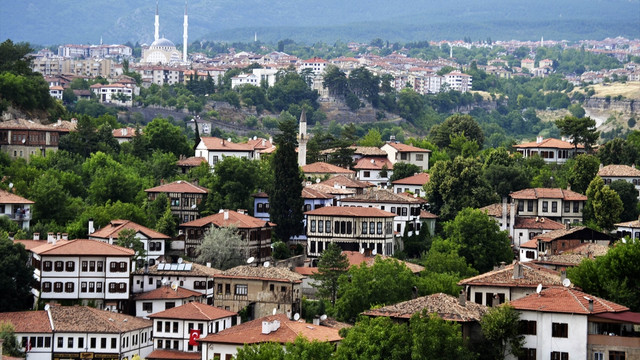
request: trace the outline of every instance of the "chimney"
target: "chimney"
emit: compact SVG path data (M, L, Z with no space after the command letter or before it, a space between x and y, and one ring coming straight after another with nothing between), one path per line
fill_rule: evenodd
M211 262L207 262L206 265L209 269L210 268L212 267L212 263Z
M567 190L570 191L571 191L571 185L569 182L567 185Z
M593 309L594 303L593 299L589 298L588 301L588 306L589 312L593 312Z
M465 290L461 290L459 295L458 302L459 300L459 305L464 306L466 305L466 294Z
M319 326L320 324L320 320L318 316L315 316L312 322L313 324L314 325Z
M544 138L543 136L537 136L536 139L536 143L543 143L541 142L545 139Z
M224 209L226 210L224 210L224 214L223 216L224 220L229 220L229 210Z
M502 206L502 215L501 213L502 226L501 230L506 230L507 228L507 212L508 214L507 207L507 197L503 197Z
M68 233L62 233L62 239L64 240L68 240Z
M562 270L560 273L561 278L561 282L563 282L566 278L566 270Z
M523 272L522 265L519 263L517 261L514 265L513 270L513 279L519 279L523 278Z
M122 136L126 136L128 131L128 130L126 127L122 129Z
M269 334L271 331L271 324L267 321L262 321L262 334Z
M500 263L500 267L498 268L503 269L504 269L504 268L506 264L506 262L502 261Z
M89 235L95 232L94 223L94 222L93 218L90 218L88 222L88 233Z
M58 232L56 235L56 240L58 241L62 239L61 235L62 234Z
M602 170L604 166L601 162L599 165L599 171L601 168Z
M263 147L266 146L266 139L263 138L262 141L262 145Z
M38 233L33 233L33 240L37 241L40 240L40 234Z
M55 244L56 243L56 239L54 233L52 232L48 232L47 237L47 243Z

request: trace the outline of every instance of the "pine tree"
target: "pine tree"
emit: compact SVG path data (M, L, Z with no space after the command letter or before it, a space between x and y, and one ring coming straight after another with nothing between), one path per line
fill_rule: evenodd
M297 155L296 151L297 141L296 137L297 129L297 123L294 118L282 119L279 125L279 129L281 133L275 136L275 140L277 145L277 149L272 159L272 166L274 170L274 180L273 190L270 194L270 217L271 221L277 224L275 231L278 238L285 242L295 235L302 234L303 230L303 213L302 213L303 201L301 197L303 179L297 161Z
M321 297L328 297L332 304L335 304L338 287L338 279L342 274L346 273L349 267L349 262L345 254L343 254L341 249L336 243L330 243L326 250L322 254L318 263L318 272L312 277L316 281L313 286L317 288L318 292Z

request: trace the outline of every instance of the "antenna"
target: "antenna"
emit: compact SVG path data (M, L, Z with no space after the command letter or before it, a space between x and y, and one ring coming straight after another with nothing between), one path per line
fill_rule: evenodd
M562 281L562 285L566 288L568 288L571 284L571 283L570 279L566 278Z
M539 296L542 290L542 284L538 284L537 289L536 287L536 292Z
M269 261L265 261L263 265L266 269L267 268L270 266L270 262Z
M299 313L295 313L293 318L294 318L295 321L298 321L300 319L300 315Z
M253 257L251 257L247 259L247 263L250 264L254 262L255 260L255 258Z
M191 207L192 209L196 209L197 207L196 203L195 205L194 203Z
M8 185L10 189L12 189L14 185L13 185L12 181L11 183L8 184L10 185Z

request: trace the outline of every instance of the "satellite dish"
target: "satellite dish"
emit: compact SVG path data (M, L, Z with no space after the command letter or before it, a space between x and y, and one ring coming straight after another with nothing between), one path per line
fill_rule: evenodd
M9 185L8 185L10 189L12 189L14 185L12 184L14 183L9 183Z
M196 203L195 205L194 203L191 207L192 209L196 209L197 207Z
M26 143L26 139L22 139L22 143L25 144Z
M300 319L300 315L299 313L295 313L294 316L294 320L297 321Z
M323 321L327 319L327 315L325 314L324 314L320 316L320 320Z
M361 250L360 248L360 253L363 254L364 254L365 250L363 247Z
M276 307L275 309L274 307L272 313L274 315L276 315L277 311Z
M563 286L568 288L571 284L571 283L570 279L566 278L562 281L562 284Z
M375 256L377 255L377 250L375 249L372 250L372 255Z
M48 304L47 303L44 307L44 310L47 311L50 309L50 305Z
M165 284L166 286L167 280L163 278L161 281L161 283L164 287Z
M316 183L319 183L320 181L320 179L318 178L316 178Z
M177 262L179 263L177 264L182 264L183 263L183 259L182 258L178 258Z
M172 282L171 286L171 290L172 289L175 291L177 291L178 286L178 282L174 282L176 281Z
M255 260L255 258L253 257L251 257L247 259L247 263L250 264L254 262Z
M539 294L541 293L542 289L542 284L538 284L538 285L536 289L536 293Z
M265 261L267 262L264 262L263 266L266 268L270 266L270 262L269 261Z

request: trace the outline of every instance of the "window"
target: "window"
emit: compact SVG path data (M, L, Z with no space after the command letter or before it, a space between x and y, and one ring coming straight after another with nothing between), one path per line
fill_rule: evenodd
M122 272L127 272L127 262L120 262L119 265L119 271Z
M165 310L167 310L175 307L175 302L165 302ZM168 328L167 331L168 333Z
M218 294L222 294L222 284L217 284L217 289L216 293Z
M174 333L178 333L178 322L173 322L172 325L172 332Z
M548 201L543 201L542 204L542 211L544 212L548 212Z
M362 234L367 234L368 224L365 220L363 223L362 221Z
M536 335L536 331L537 323L536 321L521 320L519 323L520 329L520 334L525 335Z
M74 291L74 283L72 282L66 282L65 287L65 292L70 293Z
M535 252L531 250L527 250L526 253L525 257L528 259L535 259Z
M74 339L73 337L69 337L68 340L68 344L67 342L68 348L73 348L74 346Z
M594 352L594 355L593 360L604 360L604 353L600 352Z
M325 221L319 220L318 223L318 233L322 233L323 232L324 222Z
M57 346L60 348L62 348L64 345L64 337L59 337L57 342Z
M84 338L82 337L78 337L78 348L83 349L84 347Z
M230 294L231 292L231 284L225 284L225 294Z
M609 354L609 360L625 360L626 356L625 352L621 351L611 351L610 349Z
M87 272L88 268L88 262L86 261L82 261L81 264L81 271L83 272Z
M518 357L518 360L536 360L536 349L534 348L523 348L522 351L522 355Z
M51 292L51 282L46 282L42 283L42 291L45 292Z
M158 332L162 332L162 323L163 322L159 321L157 322L156 323L156 331Z
M53 264L55 265L54 268L56 272L60 272L64 270L64 262L62 261L57 261Z
M239 285L235 285L235 294L238 295L247 295L248 293L248 286L245 284L237 284Z
M87 291L87 282L81 282L81 290L79 290L83 293L86 293Z
M110 271L113 272L117 272L119 268L118 263L116 262L111 262L110 265Z
M554 351L555 352L551 352L551 360L568 360L569 358L568 353L564 352L560 352Z
M152 311L152 303L150 302L143 302L142 306L142 310L148 312L146 313L151 313Z
M43 264L43 271L52 271L52 262L50 261L44 261Z
M519 200L518 203L518 211L521 212L524 210L524 202L523 200Z
M89 264L89 270L90 272L94 272L96 269L96 262L94 261L90 261Z
M101 282L97 282L96 285L96 292L98 293L102 293L102 287L103 283ZM91 284L93 284L92 282Z
M331 231L331 221L327 220L326 222L325 220L325 231L326 233L330 233Z
M534 204L533 200L528 200L527 205L527 210L528 212L532 212L533 210L533 204Z
M66 264L66 271L71 272L73 272L75 268L75 263L72 261L67 261Z
M353 225L351 221L350 221L346 223L346 232L347 234L351 234L352 232L352 225Z
M552 337L560 337L567 338L568 336L568 324L564 323L552 323Z
M118 284L118 292L126 292L127 286L127 284L123 282L122 282Z
M109 292L112 293L116 292L117 284L115 283L109 283Z
M63 283L61 282L55 282L54 285L54 292L61 293L63 289Z
M377 222L377 233L378 235L382 235L383 234L382 229L382 222Z
M311 220L310 225L310 232L315 232L316 230L316 220Z
M580 205L579 201L574 201L573 204L573 211L574 213L578 213L579 211L579 203Z
M370 171L363 171L363 178L369 178L370 176Z
M94 349L97 347L97 339L94 337L93 336L90 340L90 347Z
M554 201L550 204L552 204L552 212L557 212L558 210L557 201Z
M375 234L375 222L371 221L369 224L369 234Z
M107 346L107 339L105 338L101 338L101 343L100 347L101 349L105 349Z
M408 160L408 154L406 153L402 153L400 154L401 160Z
M407 216L407 209L408 208L404 207L402 209L402 216Z
M98 261L97 264L97 272L102 272L103 270L103 261Z
M570 212L571 204L569 201L564 201L564 212L566 213Z
M423 161L423 159L424 155L422 154L416 154L416 161Z

